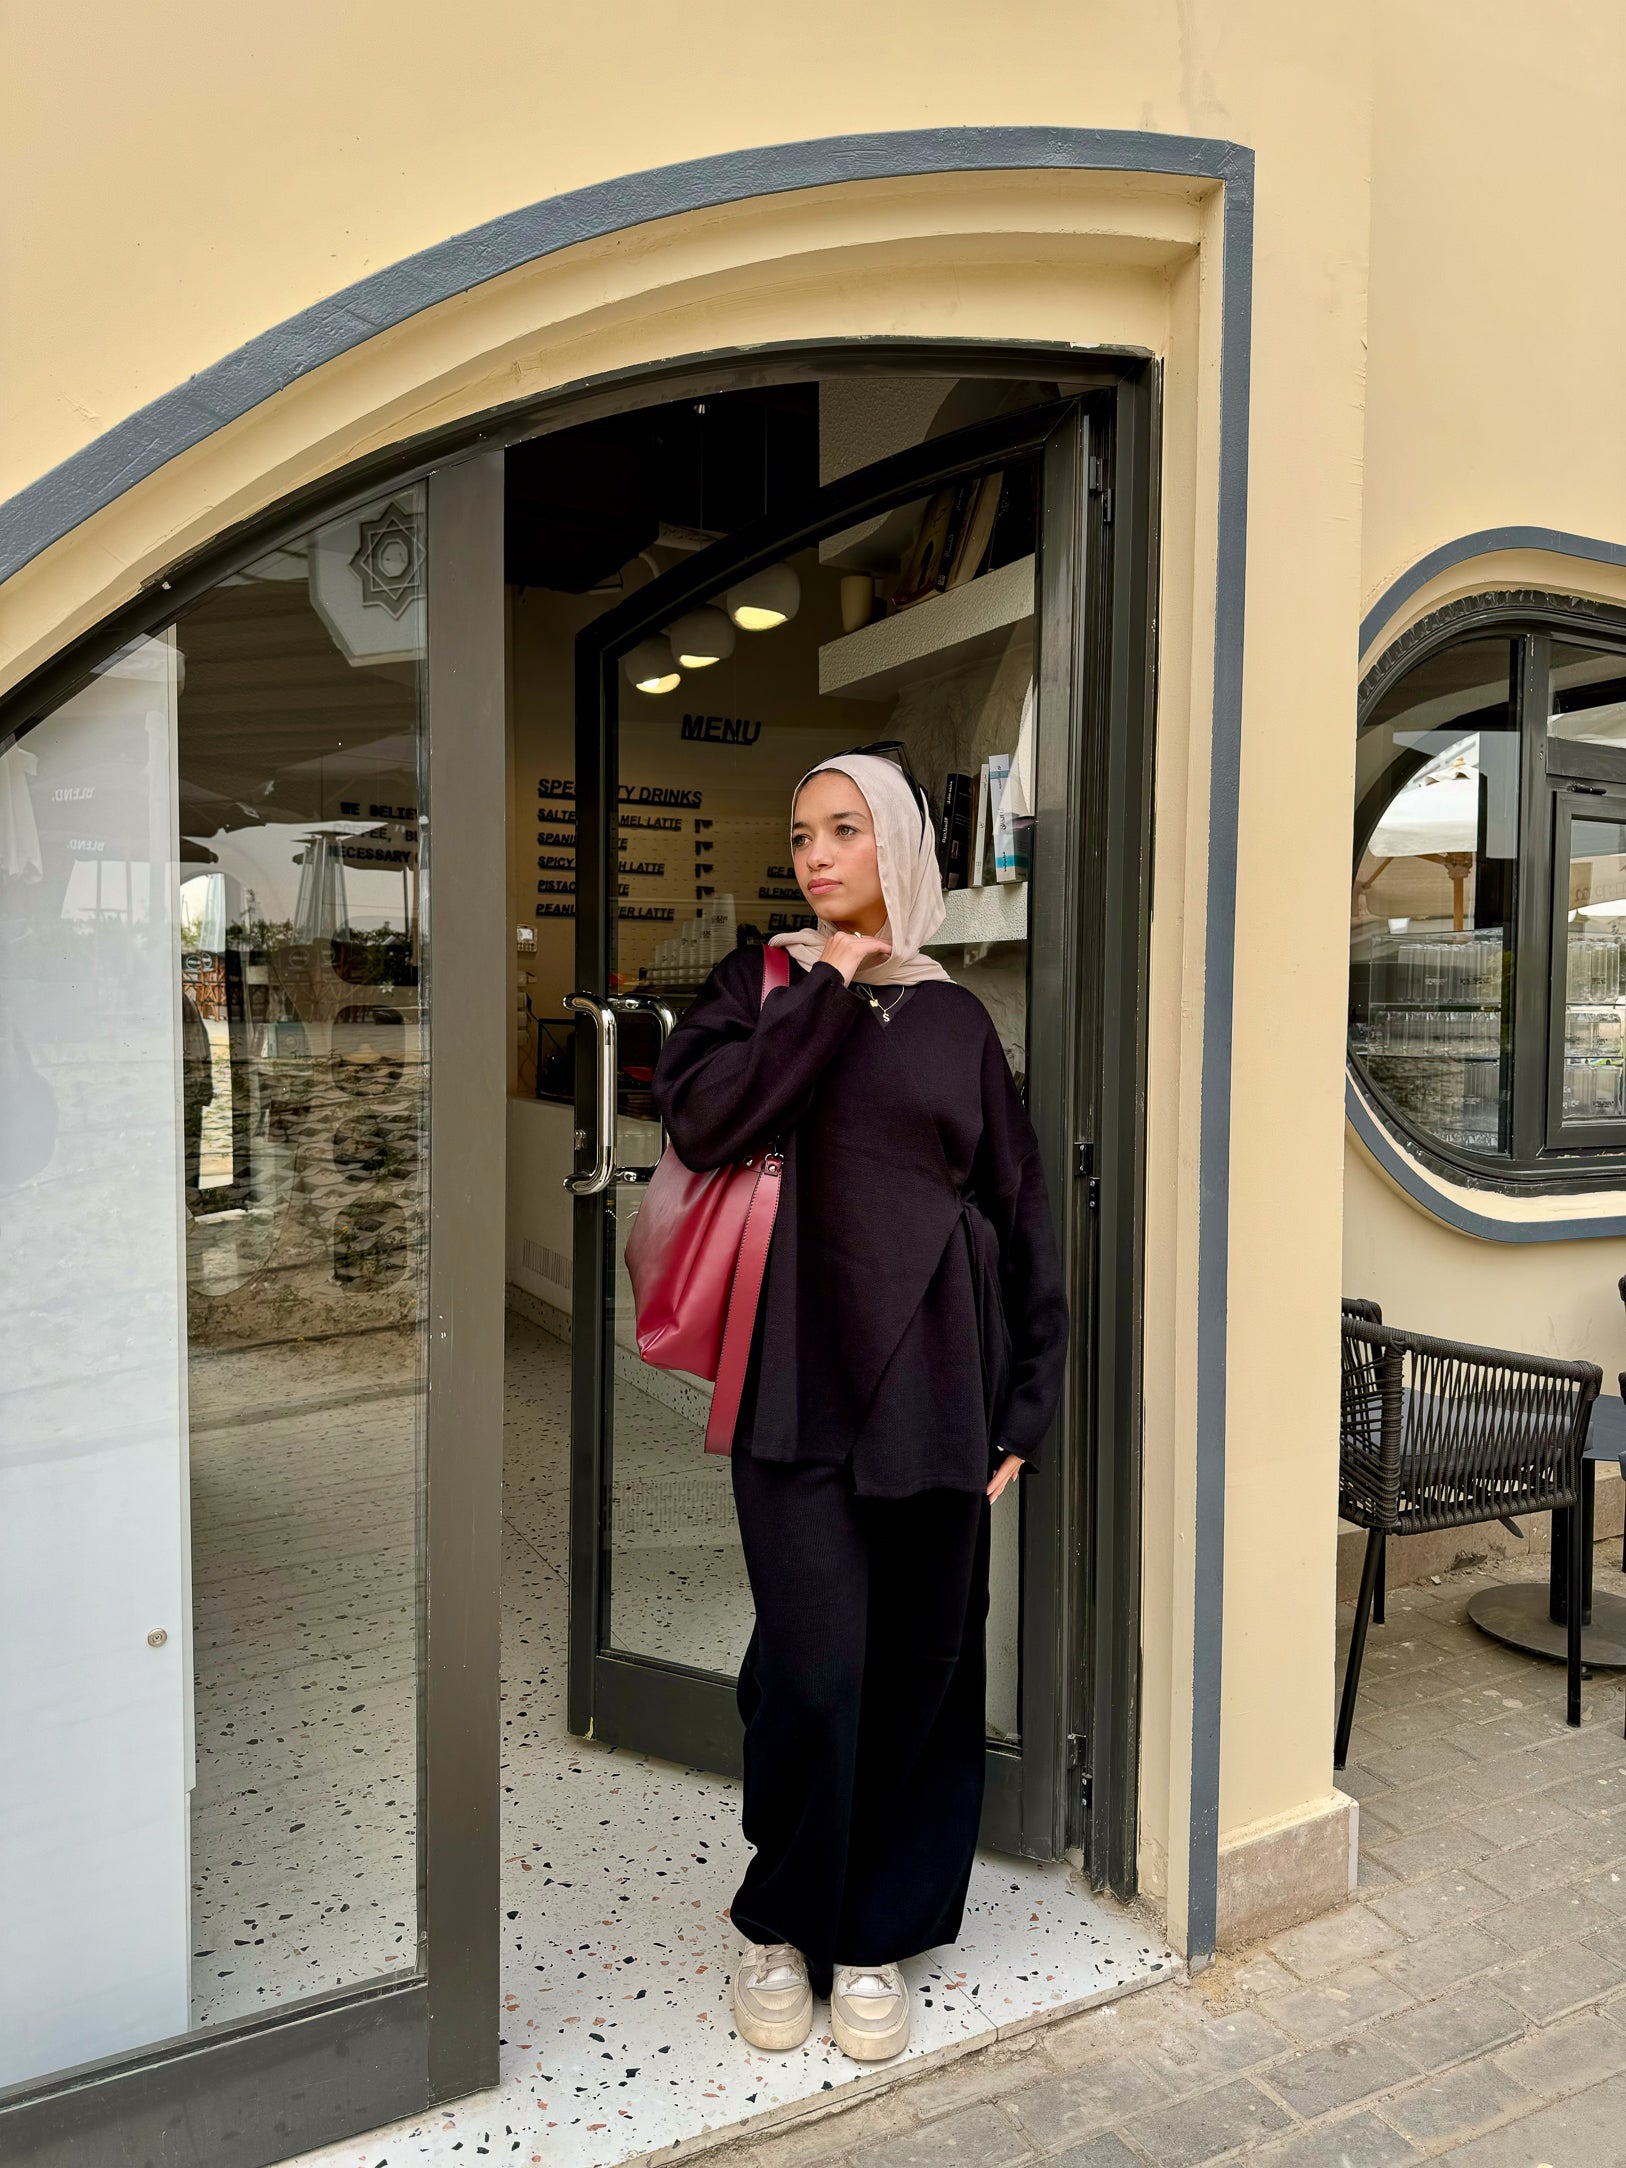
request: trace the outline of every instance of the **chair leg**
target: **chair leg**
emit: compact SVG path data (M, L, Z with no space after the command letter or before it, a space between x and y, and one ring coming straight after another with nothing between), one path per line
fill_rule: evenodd
M1567 1724L1578 1727L1581 1723L1581 1697L1585 1517L1579 1498L1568 1514L1568 1545L1566 1611L1567 1641Z
M1386 1572L1386 1534L1379 1536L1379 1559L1374 1594L1373 1623L1382 1626L1385 1622Z
M1341 1699L1335 1742L1334 1768L1341 1771L1346 1765L1366 1636L1384 1544L1383 1532L1374 1529L1369 1531Z

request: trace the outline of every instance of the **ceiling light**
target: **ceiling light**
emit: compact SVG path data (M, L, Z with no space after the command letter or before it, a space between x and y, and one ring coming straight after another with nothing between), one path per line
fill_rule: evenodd
M669 629L667 637L672 652L681 667L698 669L708 667L730 655L734 651L736 637L733 624L721 609L713 605L707 605L681 616Z
M783 563L770 567L728 590L725 600L728 613L737 627L750 632L772 629L794 617L799 607L800 589L798 575L791 565Z
M681 683L681 674L675 664L671 647L666 639L656 635L639 643L625 656L623 666L627 679L641 692L654 695L668 694Z

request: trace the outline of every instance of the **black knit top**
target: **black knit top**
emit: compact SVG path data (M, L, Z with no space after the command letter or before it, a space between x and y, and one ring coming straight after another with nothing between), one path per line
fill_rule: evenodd
M728 1163L770 1142L786 1147L783 1187L735 1447L764 1460L850 1462L859 1494L894 1498L932 1487L979 1491L1006 1452L1034 1462L1059 1398L1068 1326L1062 1273L1034 1134L988 1013L969 990L936 980L876 992L892 1013L886 1026L832 965L791 966L791 983L760 1006L761 951L739 949L719 964L670 1037L654 1076L654 1095L677 1154L696 1171Z

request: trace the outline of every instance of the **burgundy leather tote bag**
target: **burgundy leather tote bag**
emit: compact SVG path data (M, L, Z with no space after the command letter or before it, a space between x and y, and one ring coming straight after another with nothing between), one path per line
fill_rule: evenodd
M625 1260L633 1291L637 1341L641 1358L652 1366L716 1380L704 1450L725 1455L731 1450L780 1190L783 1156L769 1149L717 1170L689 1170L669 1143L653 1173L626 1246ZM784 949L764 947L761 999L789 982L789 957Z

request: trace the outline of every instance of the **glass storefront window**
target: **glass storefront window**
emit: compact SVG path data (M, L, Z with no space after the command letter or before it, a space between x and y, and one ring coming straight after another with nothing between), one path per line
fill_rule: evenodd
M1564 874L1568 903L1565 948L1567 966L1563 985L1561 1119L1565 1128L1580 1132L1626 1118L1626 1039L1626 991L1622 978L1621 935L1626 926L1626 819L1575 819L1567 823L1568 845Z
M1362 731L1358 756L1361 846L1352 893L1350 1046L1366 1077L1407 1125L1443 1143L1474 1152L1500 1152L1508 1139L1507 1002L1518 861L1518 743L1510 695L1511 643L1494 639L1463 643L1411 674Z
M1419 659L1400 671L1377 665L1358 733L1348 1052L1355 1074L1379 1110L1416 1143L1468 1168L1498 1167L1509 1182L1620 1181L1626 1169L1626 615L1597 605L1520 594L1475 603L1475 626L1434 641L1427 622L1412 635Z
M8 1115L0 1141L0 1573L1 2085L417 1969L420 1609L428 1050L425 962L425 558L422 490L412 486L278 549L216 587L160 637L137 642L0 758L0 1066Z

